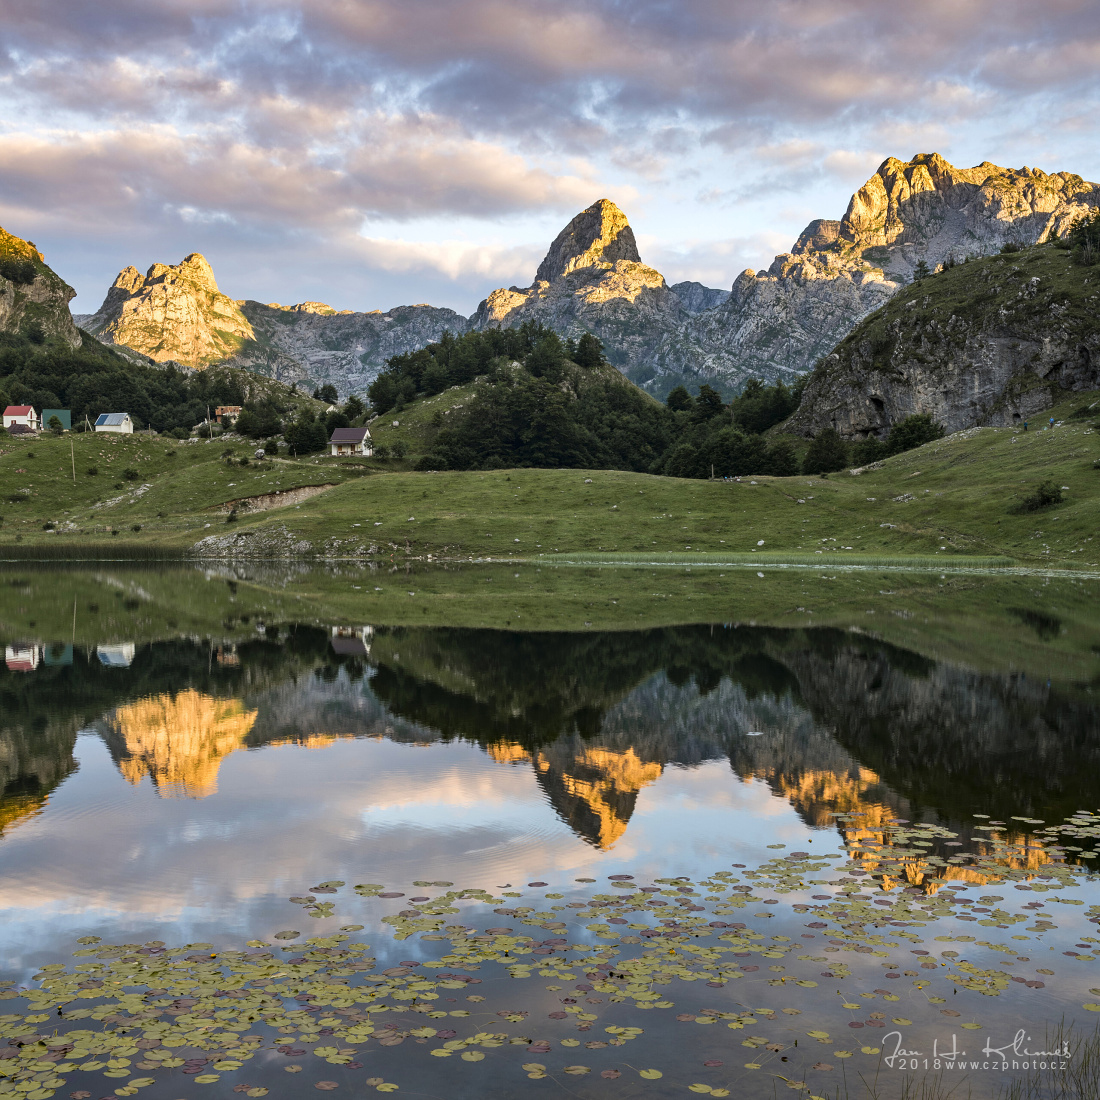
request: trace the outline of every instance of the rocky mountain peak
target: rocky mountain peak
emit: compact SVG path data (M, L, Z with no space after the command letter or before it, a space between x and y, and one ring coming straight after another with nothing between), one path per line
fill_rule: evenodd
M237 304L219 291L211 265L200 253L190 253L179 265L152 264L144 276L132 265L121 270L96 314L82 319L86 328L106 343L125 345L159 362L174 361L197 369L233 357L244 341L253 339L252 328Z
M73 322L68 305L76 292L45 264L43 256L32 242L21 239L0 228L0 333L28 333L36 324L49 337L59 338L73 348L81 346L81 336Z
M616 204L607 199L601 199L575 217L557 236L537 271L536 282L554 283L577 270L598 266L612 266L620 260L636 263L642 263L633 232L625 215Z
M192 253L187 255L179 265L168 265L156 263L150 266L145 277L145 283L182 280L195 284L215 294L220 293L211 265L201 253ZM120 279L125 272L137 272L131 267L120 273Z

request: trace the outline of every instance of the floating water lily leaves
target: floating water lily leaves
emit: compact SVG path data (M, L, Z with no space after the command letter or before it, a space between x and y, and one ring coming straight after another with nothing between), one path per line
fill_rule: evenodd
M952 917L973 917L955 902L961 888L940 877L928 846L945 842L946 830L898 821L879 828L877 846L864 838L851 857L791 852L737 872L718 871L701 882L670 876L647 883L616 874L607 892L543 894L558 906L511 904L483 889L419 880L415 888L441 887L446 893L402 900L380 919L397 940L421 937L421 953L380 971L367 944L351 942L358 923L275 950L264 940L249 941L250 952L216 950L209 944L110 945L85 936L76 969L50 963L38 971L35 990L0 991L0 997L27 1002L23 1013L0 1018L9 1031L27 1037L48 1021L60 1027L67 1062L55 1063L61 1085L70 1065L119 1077L119 1095L132 1095L131 1056L142 1058L136 1069L175 1068L203 1084L240 1071L265 1043L263 1033L241 1038L239 1032L272 1028L282 1055L357 1067L367 1053L386 1058L391 1047L477 1063L514 1045L538 1057L583 1046L598 1060L642 1033L616 1021L617 1006L679 1016L685 1025L722 1023L743 1034L749 1069L771 1073L794 1089L804 1085L781 1076L769 1055L783 1051L797 1008L746 1008L733 1002L734 990L793 989L802 997L832 998L833 983L855 976L860 954L894 961L897 947L915 954L886 972L884 983L911 976L914 1015L926 1001L929 1013L962 1014L927 986L941 980L950 996L1027 994L1044 983L1018 978L978 957L977 951L1017 954L1021 945L962 935L926 936ZM968 873L985 887L1012 881L1033 896L1055 889L1065 903L1078 875L1064 865L1041 864L1043 879L1007 849L995 858L978 852ZM868 1012L868 1020L836 1020L839 1003L854 1013L870 998L897 1003L900 995L867 984L822 1007L826 1020L866 1027L885 1026L886 1013ZM485 979L498 996L507 977L508 1002L479 1007L485 997L469 994L470 1008L450 1008L447 996ZM790 912L808 929L802 936L766 934L750 915L759 909L761 919ZM294 901L325 917L335 904L313 895L337 892L343 884L331 879ZM988 928L1012 928L1004 896L989 894ZM46 1038L20 1046L16 1066L28 1066L48 1051ZM359 897L404 899L404 892L360 883ZM548 1015L540 1003L546 978L563 1003ZM158 1021L142 1020L143 1039L128 1027L147 1006L161 1009ZM723 1097L728 1090L687 1079L683 1088ZM613 1082L622 1069L570 1067ZM522 1068L534 1080L549 1075L543 1063L528 1062ZM938 960L922 948L953 941L971 956L934 947ZM704 988L724 1000L704 1009L696 996ZM810 1030L808 1040L832 1046L828 1030ZM572 1038L572 1028L588 1031L600 1026L603 1038ZM543 1019L549 1039L521 1034ZM369 1087L394 1092L398 1084L371 1077ZM1033 931L1047 938L1054 922L1042 920ZM873 1043L858 1049L867 1058L881 1053ZM300 933L288 929L274 940L300 939ZM657 1069L640 1071L644 1080L664 1076ZM530 1004L519 999L537 981ZM444 923L458 912L464 923Z

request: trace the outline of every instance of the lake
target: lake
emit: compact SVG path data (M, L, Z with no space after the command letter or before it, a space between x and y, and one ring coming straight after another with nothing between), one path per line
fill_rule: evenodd
M1100 997L1096 839L1100 832L1100 585L1080 577L748 570L395 569L98 565L76 569L6 565L0 573L0 943L0 1096L297 1096L306 1091L388 1092L447 1097L683 1095L892 1097L948 1095L1098 1095L1096 1026Z

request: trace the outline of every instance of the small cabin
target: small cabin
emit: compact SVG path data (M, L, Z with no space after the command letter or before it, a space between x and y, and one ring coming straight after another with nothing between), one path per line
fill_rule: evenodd
M71 431L72 426L71 421L71 411L60 409L43 409L40 422L43 431L51 430L51 421L55 416L61 425L62 431Z
M106 432L122 434L132 434L134 430L133 420L128 413L104 413L98 417L94 427L95 432Z
M34 432L40 429L40 421L32 406L14 405L8 405L3 412L3 428L8 429L15 428L19 431L27 431Z
M222 405L215 408L215 418L224 428L230 428L235 425L242 411L242 406L238 405Z
M330 442L332 456L353 456L369 457L373 456L373 447L369 430L365 427L358 428L337 428L333 431Z

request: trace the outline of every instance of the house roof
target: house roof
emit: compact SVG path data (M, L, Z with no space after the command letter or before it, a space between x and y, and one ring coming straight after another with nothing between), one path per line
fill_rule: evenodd
M8 416L26 416L32 414L34 410L32 406L18 406L12 405L5 408L3 415Z
M128 413L103 413L97 419L96 426L121 426L128 417Z
M359 428L338 428L334 429L330 441L332 443L362 443L370 434L368 428L363 427Z

